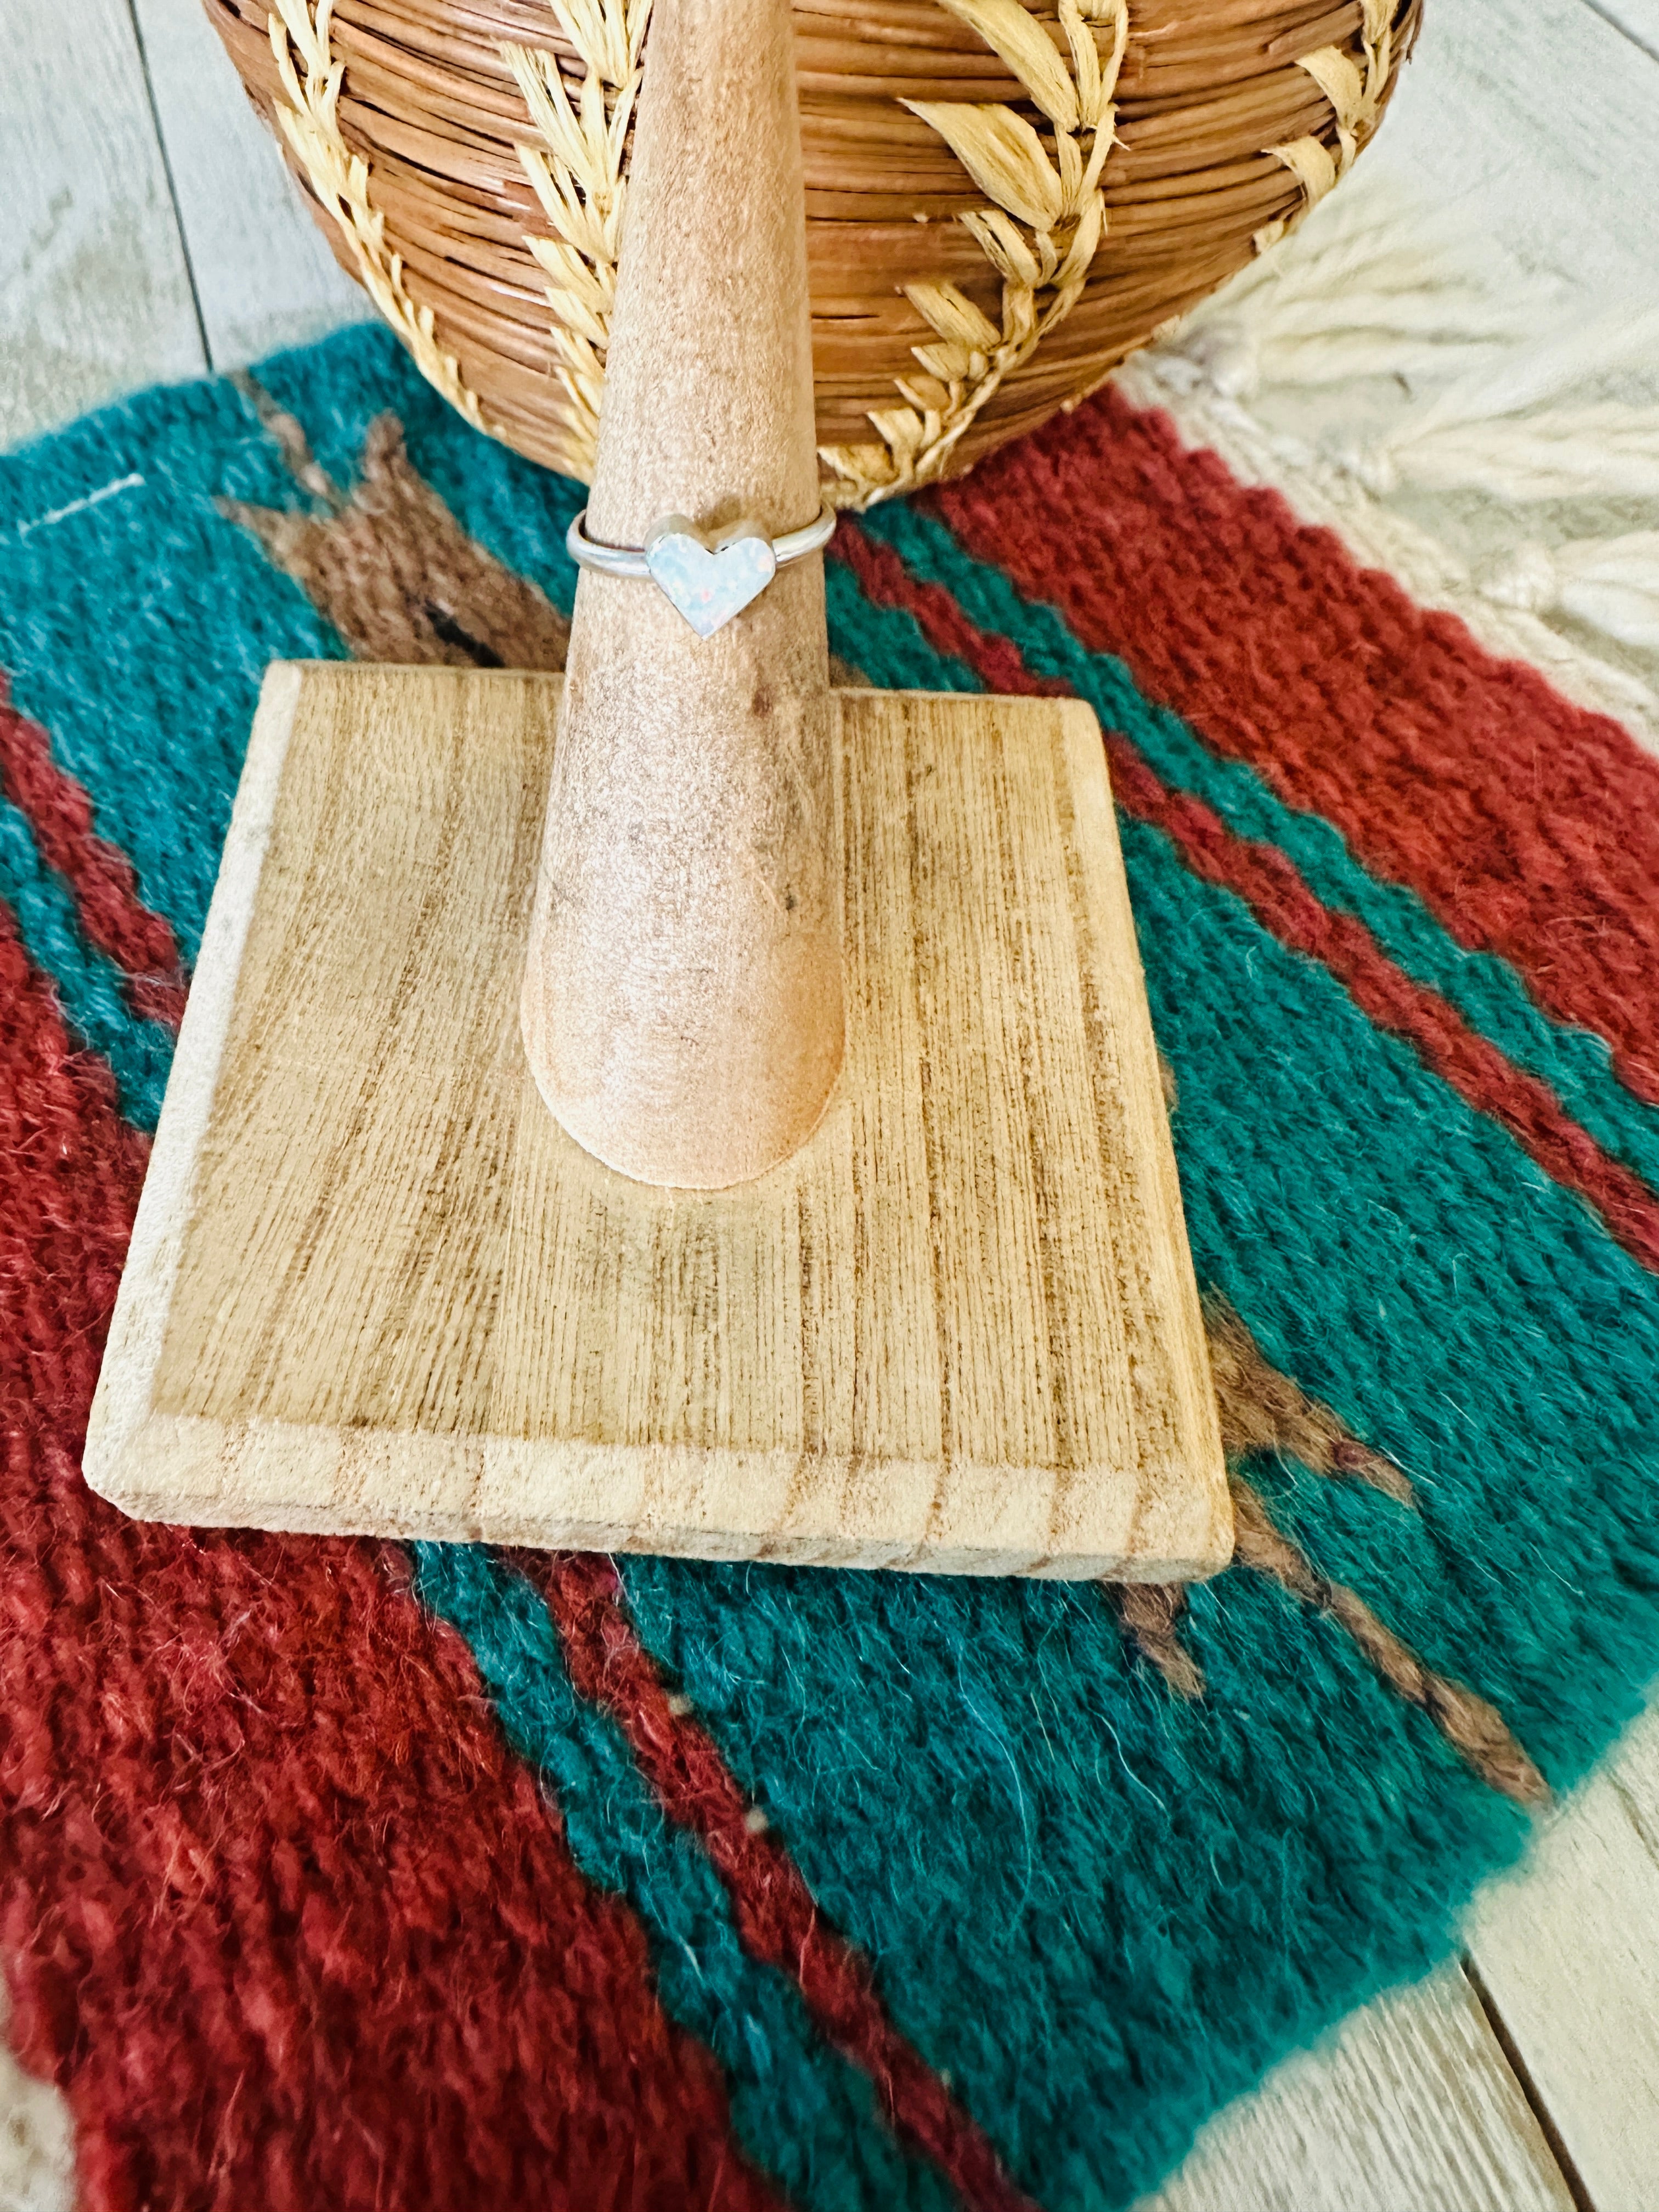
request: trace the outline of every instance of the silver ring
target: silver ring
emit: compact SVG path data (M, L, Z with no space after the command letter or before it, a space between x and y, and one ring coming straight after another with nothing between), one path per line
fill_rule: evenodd
M647 558L652 544L667 537L685 534L702 541L702 536L684 516L674 514L664 517L653 526L644 547L615 547L588 538L586 531L586 506L574 518L567 531L566 550L578 564L612 576L647 579L653 574ZM816 517L807 525L769 541L775 565L779 568L822 550L834 532L837 511L825 500ZM704 549L717 555L722 546L740 538L765 536L758 525L746 518L722 531L717 543Z

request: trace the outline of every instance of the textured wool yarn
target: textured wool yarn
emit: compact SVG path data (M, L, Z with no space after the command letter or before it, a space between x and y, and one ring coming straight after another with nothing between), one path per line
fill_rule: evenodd
M0 1929L18 2060L63 2093L87 2208L550 2206L1121 2209L1174 2163L1208 2113L1352 2005L1447 1954L1463 1901L1632 1713L1658 1659L1659 764L1622 730L1475 638L1111 392L947 489L842 523L829 563L832 643L848 672L880 684L1079 693L1103 720L1239 1507L1237 1564L1190 1593L522 1554L137 1527L87 1493L76 1465L100 1348L263 666L278 654L557 666L574 581L562 540L582 493L476 435L428 392L384 331L358 329L230 380L154 392L0 461Z

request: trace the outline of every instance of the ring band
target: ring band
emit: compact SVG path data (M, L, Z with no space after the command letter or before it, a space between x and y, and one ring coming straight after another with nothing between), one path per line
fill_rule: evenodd
M646 548L614 547L589 538L586 532L586 507L574 516L566 535L567 551L578 564L614 577L651 578ZM834 532L837 512L825 501L811 523L769 541L775 565L781 567L822 550ZM753 523L739 522L721 535L726 540L742 535L763 535ZM680 517L665 517L665 522L688 528ZM665 528L659 522L651 533L653 538Z

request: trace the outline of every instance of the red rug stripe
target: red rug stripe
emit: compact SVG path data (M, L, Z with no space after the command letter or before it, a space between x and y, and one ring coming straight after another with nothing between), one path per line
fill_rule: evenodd
M875 604L909 612L935 650L967 664L994 694L1071 697L1071 687L1060 679L1036 676L1027 667L1019 645L999 633L984 630L972 622L948 588L913 574L896 550L843 515L827 550L830 556L843 562L854 574L865 597Z
M129 999L137 1012L177 1030L185 999L181 957L170 923L143 903L132 867L124 854L94 832L91 799L81 784L56 764L46 733L10 706L7 678L0 671L0 789L28 822L41 854L70 884L86 937L127 973Z
M1430 1067L1474 1107L1499 1121L1556 1182L1587 1199L1626 1249L1647 1267L1659 1272L1659 1198L1566 1113L1547 1085L1514 1066L1441 995L1413 981L1387 956L1364 923L1324 907L1289 858L1273 845L1240 838L1206 803L1166 787L1129 739L1107 734L1115 799L1125 811L1165 830L1193 872L1235 891L1279 941L1322 963L1340 979L1370 1021L1409 1040ZM979 630L944 586L913 578L893 550L845 526L838 532L833 550L853 568L868 598L911 612L935 648L964 660L993 690L1054 696L1066 687L1031 675L1012 641Z
M624 1905L584 1881L537 1782L507 1751L465 1645L404 1594L393 1554L374 1545L139 1527L89 1495L77 1458L147 1148L119 1118L108 1069L70 1046L49 987L0 911L0 1941L13 2000L9 2036L26 2067L64 2089L74 2116L82 2212L135 2212L145 2206L260 2212L453 2212L457 2203L633 2212L775 2206L729 2135L723 2081L709 2053L666 2021L654 1993L643 1934Z
M1388 574L1358 569L1334 532L1300 526L1277 492L1241 487L1212 453L1186 452L1167 417L1135 410L1109 391L933 495L940 514L975 556L1000 567L1028 597L1054 603L1085 645L1120 656L1146 694L1178 711L1221 752L1248 761L1287 802L1332 820L1367 866L1416 890L1460 944L1509 959L1551 1014L1607 1038L1626 1085L1651 1104L1659 1097L1659 768L1613 720L1571 705L1528 665L1490 656L1454 617L1420 610Z
M748 1826L750 1808L713 1740L697 1721L672 1710L667 1692L621 1604L618 1580L609 1560L592 1555L517 1554L517 1562L547 1597L575 1687L612 1713L626 1734L636 1761L672 1819L699 1838L732 1897L738 1930L751 1954L795 1978L818 2030L874 2080L897 2132L938 2164L967 2205L990 2212L1035 2212L1007 2177L987 2137L887 2017L865 1959L824 1923L805 1880L778 1839Z

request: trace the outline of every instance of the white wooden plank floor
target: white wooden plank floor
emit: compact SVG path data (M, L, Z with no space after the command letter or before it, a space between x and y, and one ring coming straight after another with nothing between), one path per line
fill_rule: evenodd
M1636 289L1650 295L1659 266L1659 150L1654 130L1659 89L1659 0L1529 0L1523 9L1500 0L1425 0L1423 33L1382 133L1365 159L1415 178L1437 204L1467 211L1471 224L1504 246L1523 267L1550 271L1585 298L1606 301Z
M277 147L242 93L234 67L206 21L201 0L134 0L134 12L181 229L191 264L206 356L216 370L239 367L289 346L303 343L370 312L364 294L343 274L284 168Z
M1139 2212L1572 2212L1574 2198L1534 2112L1463 1972L1455 1965L1418 1988L1391 1995L1353 2014L1328 2044L1285 2063L1262 2087L1212 2121L1178 2173Z
M1659 1713L1546 1832L1527 1869L1484 1894L1469 1920L1467 1963L1364 2008L1322 2048L1300 2056L1209 2126L1184 2167L1142 2212L1654 2212L1659 2199ZM193 0L0 0L0 188L9 219L0 236L0 445L18 440L151 380L229 368L362 315L365 307L316 235ZM1547 270L1596 301L1659 288L1659 0L1430 0L1419 52L1371 162L1389 162L1497 240L1521 266ZM8 2206L52 2212L68 2203L58 2118L40 2117L40 2092L11 2094L0 2065L0 2136L46 2145L32 2166L0 2170Z
M0 178L7 217L0 235L0 442L9 443L144 382L200 374L208 362L132 20L125 0L0 0Z

